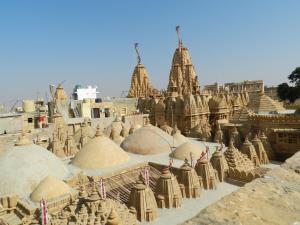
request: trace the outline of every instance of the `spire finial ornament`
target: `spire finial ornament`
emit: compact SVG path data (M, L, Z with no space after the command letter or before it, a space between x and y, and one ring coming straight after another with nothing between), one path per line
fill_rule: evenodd
M98 137L103 136L103 132L102 132L99 124L98 123L96 130L95 137Z
M139 64L141 64L141 59L139 49L139 44L137 43L135 43L134 46L137 56L138 65Z
M234 139L232 138L230 138L228 148L234 148Z
M182 46L182 40L180 36L180 27L178 24L176 27L176 31L178 39L178 47L181 48Z

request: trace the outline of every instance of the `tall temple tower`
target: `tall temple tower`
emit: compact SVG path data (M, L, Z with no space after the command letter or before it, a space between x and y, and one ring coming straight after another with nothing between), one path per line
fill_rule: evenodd
M169 77L169 82L167 90L170 95L177 95L196 94L200 92L200 87L197 75L196 74L195 69L192 63L191 57L187 48L183 46L182 40L180 36L180 27L176 25L176 30L178 38L178 47L175 51L173 56L172 65Z
M128 93L128 97L143 98L144 98L155 95L159 92L157 90L153 88L150 82L147 70L146 69L142 63L141 65L141 59L138 47L138 43L135 43L134 47L137 55L137 64L133 72L131 81L131 85L130 89Z

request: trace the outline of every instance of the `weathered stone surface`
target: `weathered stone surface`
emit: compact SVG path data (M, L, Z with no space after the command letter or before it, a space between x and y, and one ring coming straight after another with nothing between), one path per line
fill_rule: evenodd
M293 170L297 173L300 174L300 151L298 151L294 156L286 160L286 162L281 166L284 168L288 169Z
M292 171L299 166L300 152L290 159L281 167L275 168L267 173L264 178L257 179L252 182L247 184L242 188L235 192L225 197L219 201L203 210L195 217L184 223L185 225L204 224L215 224L220 225L231 224L241 224L245 225L249 224L267 224L273 225L296 224L300 223L300 175Z

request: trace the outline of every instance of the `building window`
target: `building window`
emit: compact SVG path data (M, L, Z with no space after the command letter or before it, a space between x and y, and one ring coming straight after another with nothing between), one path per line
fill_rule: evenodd
M296 144L297 142L297 134L288 134L288 143L291 144Z
M281 143L285 143L285 134L283 133L278 133L278 142Z
M92 108L92 118L100 118L100 109L98 108Z
M108 107L107 109L106 107L104 111L105 117L109 117L110 115Z
M127 115L127 107L123 107L122 109L121 107L121 115L124 116L122 115Z
M28 123L32 123L33 122L33 118L28 118Z

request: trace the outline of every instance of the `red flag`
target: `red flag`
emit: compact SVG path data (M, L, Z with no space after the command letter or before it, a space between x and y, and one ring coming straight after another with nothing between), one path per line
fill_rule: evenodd
M43 198L40 202L41 218L42 225L46 225L47 223L47 207L46 202Z
M200 156L200 160L202 160L204 158L205 154L205 152L202 152Z

